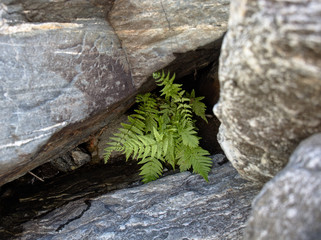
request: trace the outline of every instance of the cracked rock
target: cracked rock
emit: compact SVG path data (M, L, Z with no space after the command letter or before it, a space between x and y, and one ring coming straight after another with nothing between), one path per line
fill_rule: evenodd
M170 240L185 239L219 240L226 239L236 240L242 239L243 231L251 206L251 201L258 192L261 186L256 183L252 183L240 178L236 170L228 163L218 167L214 167L209 175L209 183L205 182L200 176L185 172L168 176L144 185L115 191L95 198L87 199L87 203L83 200L74 201L51 212L45 216L29 221L22 226L24 230L17 239L52 239L56 240L73 239L102 239L121 240L125 239L138 240L147 239L151 240L162 239Z

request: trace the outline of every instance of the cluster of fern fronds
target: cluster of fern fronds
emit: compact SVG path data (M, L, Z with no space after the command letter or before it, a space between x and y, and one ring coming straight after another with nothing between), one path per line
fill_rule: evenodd
M138 109L128 117L128 123L122 123L118 133L115 133L105 150L105 162L107 162L112 152L117 151L125 154L127 160L130 158L138 160L142 165L140 174L143 178L143 182L147 183L156 179L163 173L163 164L169 164L173 167L178 166L181 172L192 168L194 172L199 174L208 182L208 173L211 169L212 161L208 156L208 152L199 146L200 139L197 135L193 113L207 121L205 115L206 106L201 101L204 97L195 97L194 89L190 94L182 90L182 84L173 83L175 78L175 73L171 78L169 72L166 76L163 71L162 73L154 73L153 76L158 86L162 87L160 96L149 93L137 96Z

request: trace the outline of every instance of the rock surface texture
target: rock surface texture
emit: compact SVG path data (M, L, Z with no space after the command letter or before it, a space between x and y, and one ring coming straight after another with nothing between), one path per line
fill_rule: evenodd
M248 223L245 240L250 240L280 239L289 240L313 240L320 239L321 235L321 174L321 134L316 134L301 143L292 155L288 164L275 178L266 184L254 201L252 213Z
M99 197L75 201L55 210L44 216L24 224L24 231L18 239L107 239L119 240L128 239L136 240L147 239L151 240L162 239L172 240L181 239L206 239L210 240L233 239L242 239L245 222L248 216L252 199L259 192L260 187L257 183L249 182L241 178L235 169L229 164L225 164L219 167L214 167L209 176L209 183L205 182L200 176L186 172L168 176L145 185L116 191Z
M113 121L133 103L133 96L137 93L151 88L148 78L151 73L168 65L172 62L176 63L170 68L182 76L210 63L215 57L215 50L220 48L221 37L227 28L229 1L225 0L209 1L198 0L180 1L154 1L150 0L138 1L122 1L104 0L82 1L5 0L0 2L0 133L0 185L19 177L28 171L70 150L88 138L92 134ZM185 59L184 65L179 67L177 59Z
M204 59L209 53L200 49L193 53L193 59L188 58L183 54L196 49L200 46L213 43L213 39L219 39L227 29L227 20L229 9L229 0L202 1L194 0L183 1L161 0L162 1L146 0L141 1L133 0L120 0L115 2L112 10L108 17L122 43L122 46L126 51L135 86L141 85L144 79L152 73L167 66L169 62L176 60L182 61L178 73L184 75L190 72L191 68L196 69L201 66L204 66ZM215 56L215 51L211 53Z
M265 182L271 178L287 164L289 157L299 142L317 132L321 132L321 30L321 2L317 0L307 1L274 1L270 0L256 1L232 1L229 23L229 30L224 40L220 60L220 80L221 94L219 102L213 109L221 122L218 138L221 146L228 158L243 177L257 181Z

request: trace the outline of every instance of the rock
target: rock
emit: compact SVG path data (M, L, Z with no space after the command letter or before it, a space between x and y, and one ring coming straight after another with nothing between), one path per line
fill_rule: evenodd
M317 132L321 131L321 34L320 30L321 24L320 10L321 2L317 0L307 1L274 1L270 0L258 1L247 1L234 1L231 8L229 23L229 30L224 39L220 60L221 65L219 71L221 94L219 102L214 108L215 113L221 122L218 138L220 145L230 161L243 177L256 181L265 182L269 180L286 165L291 154L300 141Z
M160 69L167 67L168 63L173 62L179 59L181 66L175 68L175 72L184 76L192 72L201 66L207 66L204 57L211 55L210 49L203 50L198 48L209 44L214 43L213 39L220 39L226 30L229 10L229 0L223 0L208 1L196 0L177 1L167 0L158 1L152 0L145 0L137 2L136 0L120 0L115 2L114 6L109 15L109 19L112 25L120 39L127 54L135 87L139 86L143 83L145 78ZM220 48L220 43L218 48L212 45L211 49L216 48L218 53Z
M50 212L46 215L30 221L23 225L23 231L18 239L82 239L86 237L92 239L140 239L213 239L241 239L246 220L250 210L250 203L261 187L256 183L249 182L240 178L236 170L232 168L231 164L226 164L213 169L209 176L209 183L205 182L200 176L185 172L168 176L144 185L120 190L94 198L77 200ZM219 155L218 159L223 158Z
M215 163L212 165L217 167L222 165L228 162L228 161L225 155L223 154L216 154L211 156L212 158L213 163Z
M221 36L226 31L229 1L225 0L212 1L208 3L193 0L181 2L144 0L138 4L134 1L95 0L91 1L73 1L8 0L0 2L0 112L1 132L0 143L0 185L12 180L40 165L62 155L91 138L91 136L116 119L132 105L135 93L148 91L154 87L154 82L148 81L152 72L167 66L181 76L194 71L198 68L206 66L219 55L214 52L220 48Z
M288 164L276 177L266 184L253 203L253 209L248 224L246 237L243 239L252 240L276 239L293 240L313 240L320 239L321 233L321 211L320 207L321 203L321 134L316 134L301 143L292 155Z
M57 170L54 169L49 162L31 171L45 181L43 182L29 174L27 174L22 177L0 187L0 214L1 218L0 225L0 240L12 239L23 230L21 224L49 213L54 210L71 202L81 199L89 199L120 189L136 186L141 183L139 182L140 178L138 171L140 167L134 162L123 162L115 164L98 164L90 165L65 173L56 174Z
M60 171L65 172L71 171L76 169L81 166L91 161L91 156L87 153L85 152L82 149L78 148L78 147L58 158L53 160L49 163L53 166Z
M45 3L41 1L26 1L22 4L18 4L19 1L11 1L7 9L16 8L15 14L27 12L26 22L15 22L4 19L10 23L6 28L2 29L0 37L0 79L0 106L2 113L0 117L1 124L0 155L0 185L17 177L29 170L60 155L74 147L93 132L97 131L113 119L117 114L108 113L108 109L112 110L119 106L118 111L123 111L128 105L125 101L135 92L125 54L121 49L119 41L111 26L102 17L102 8L84 1L76 6L68 1ZM87 8L89 14L96 12L89 19L81 14ZM64 19L59 18L63 12L67 12L67 6L71 12Z

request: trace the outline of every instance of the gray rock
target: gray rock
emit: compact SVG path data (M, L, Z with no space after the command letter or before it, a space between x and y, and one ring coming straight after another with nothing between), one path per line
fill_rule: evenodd
M163 239L171 240L182 239L203 239L214 240L231 239L235 240L242 238L243 229L250 210L250 203L260 189L260 185L242 179L229 163L213 169L209 176L209 183L205 182L200 176L185 172L165 177L156 181L140 186L116 191L96 198L71 202L63 207L59 208L40 218L23 224L24 231L18 239L111 239L115 240L132 239L146 239L150 240Z
M214 107L214 111L221 122L218 138L222 148L230 161L243 177L257 181L265 182L270 179L287 164L290 155L300 141L317 132L321 131L321 34L320 30L321 24L320 10L321 4L320 0L304 1L274 1L270 0L256 1L234 1L231 6L231 17L229 21L229 30L223 42L219 71L221 92L219 103Z
M321 187L321 134L316 134L301 143L292 155L288 164L275 178L266 184L253 203L253 209L248 223L245 240L283 239L286 240L314 240L321 239Z
M180 65L175 71L179 74L185 75L192 72L201 66L207 66L205 57L216 53L212 50L200 51L199 46L203 46L211 43L222 36L226 32L229 13L229 0L216 0L212 1L194 0L177 1L167 0L143 0L138 2L137 0L120 0L115 2L112 10L109 15L109 19L111 23L122 43L122 47L126 51L131 69L134 85L139 86L143 83L145 78L160 69L167 67L168 63L173 62L175 59L180 58ZM186 57L185 53L191 51L193 56ZM179 57L180 53L184 55Z
M39 165L74 147L91 133L99 129L115 117L106 114L109 107L113 110L115 104L122 102L135 91L132 82L125 54L121 49L118 38L108 23L97 15L93 15L90 19L81 18L72 22L68 22L58 19L54 22L47 22L55 19L38 18L29 20L35 22L13 22L1 31L0 40L0 104L1 113L0 120L1 124L0 153L0 185L21 175ZM48 16L46 11L51 8L41 1L24 1L23 7L18 12L32 12L30 8L41 8L43 12L43 17ZM84 2L77 7L84 10L88 4ZM96 9L97 13L101 12L99 7L91 6L91 10ZM11 1L7 8L13 7L15 1ZM10 19L5 19L8 23ZM65 128L63 132L59 131ZM56 12L56 16L60 15Z
M150 90L155 85L147 80L153 71L163 68L178 58L185 60L184 64L176 65L170 69L182 75L213 62L213 51L220 48L221 35L226 30L228 15L228 0L219 0L204 4L200 1L191 0L182 2L162 1L128 1L99 0L91 1L78 1L6 0L0 2L0 123L0 185L17 178L32 169L71 150L117 118L133 104L133 96L138 92Z
M85 152L81 149L78 147L58 158L51 161L50 162L52 166L53 166L60 171L65 172L71 171L76 169L81 166L91 161L91 157L89 154Z
M225 155L223 154L216 154L212 156L213 166L216 166L217 167L222 165L227 162L227 159Z

